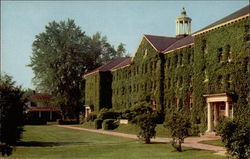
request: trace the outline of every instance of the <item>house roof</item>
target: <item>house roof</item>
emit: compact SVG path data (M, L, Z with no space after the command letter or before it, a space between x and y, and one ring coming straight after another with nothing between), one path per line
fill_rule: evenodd
M128 66L131 62L132 61L132 57L127 57L126 59L119 64L112 68L112 70L118 69L124 67L124 66Z
M181 38L173 37L166 37L162 36L148 35L144 35L144 36L149 42L157 51L161 52L168 48L171 45L180 39Z
M217 26L222 24L233 20L241 17L245 15L249 15L249 10L250 12L249 5L248 5L244 7L229 15L209 25L198 31L194 33L193 34L195 35L201 33L199 32L203 32L209 29Z
M190 36L187 36L177 41L171 45L165 50L162 52L166 52L174 50L178 48L182 48L181 47L189 45L194 43L194 39L192 35L188 35Z
M58 111L59 113L59 110L55 108L47 107L45 108L30 108L26 111L30 112L33 111L31 112L38 111Z
M86 77L88 75L92 74L96 72L104 72L109 71L114 68L116 68L116 69L123 66L128 65L126 64L130 63L131 60L127 60L132 58L131 57L122 57L114 59L103 65L97 68L92 71L85 74L84 77Z
M33 95L30 95L28 98L28 100L33 102L44 101L49 101L51 99L51 95L47 93L33 93Z

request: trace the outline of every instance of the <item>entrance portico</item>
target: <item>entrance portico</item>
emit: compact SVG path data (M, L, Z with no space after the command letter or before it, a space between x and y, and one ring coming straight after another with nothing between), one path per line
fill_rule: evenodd
M219 94L210 94L202 95L206 98L207 108L207 131L205 132L213 132L214 130L214 128L217 124L218 118L221 117L233 117L233 113L232 102L231 98L226 93L223 93Z

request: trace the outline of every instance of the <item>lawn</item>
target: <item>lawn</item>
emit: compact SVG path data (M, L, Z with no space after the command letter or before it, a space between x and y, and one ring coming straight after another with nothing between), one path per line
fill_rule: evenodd
M138 134L139 130L139 129L136 125L132 124L120 124L119 127L113 130L112 131L124 133L133 134ZM164 127L163 124L158 124L156 128L156 136L159 137L170 137L170 133L169 130ZM76 125L74 126L87 128L94 129L94 122L85 122L84 124L80 125Z
M207 151L194 149L190 148L184 148L184 152L180 153L176 152L172 152L173 149L171 145L159 143L149 144L143 144L138 142L137 140L92 133L76 130L61 128L54 126L25 126L25 130L24 135L22 140L19 144L11 157L8 157L8 159L75 159L156 159L154 158L161 159L210 159L210 158L217 159L226 159L226 157L214 155L211 151Z
M220 140L214 140L202 141L199 143L202 143L211 145L224 147L224 143L219 139Z

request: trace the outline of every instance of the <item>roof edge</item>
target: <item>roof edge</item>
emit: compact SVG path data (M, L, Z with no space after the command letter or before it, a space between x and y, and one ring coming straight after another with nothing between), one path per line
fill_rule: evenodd
M246 18L249 17L249 13L247 14L246 14L242 16L231 20L221 24L219 24L213 27L205 29L206 30L202 30L199 32L197 32L191 35L195 36L205 33L211 31L215 29L217 29L221 27L229 24L234 23L238 21Z
M194 43L190 43L190 44L185 45L172 50L166 51L168 52L163 52L163 54L165 54L170 53L183 48L194 45Z

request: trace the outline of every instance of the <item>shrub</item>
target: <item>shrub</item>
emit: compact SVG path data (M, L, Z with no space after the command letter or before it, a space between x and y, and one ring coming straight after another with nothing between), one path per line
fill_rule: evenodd
M87 122L92 122L97 118L97 114L93 112L91 113L90 113L86 119Z
M142 103L140 104L135 106L131 108L133 116L132 123L136 124L140 129L138 136L138 138L144 140L145 143L148 144L150 143L150 139L153 137L155 137L156 133L155 128L157 124L157 116L155 112L153 111L152 107L151 107L146 103Z
M31 112L33 111L26 113L25 116L25 124L30 125L46 125L47 122L45 118L39 118L37 113L39 112Z
M191 126L189 115L184 112L184 110L177 110L171 109L167 114L165 121L164 127L168 128L170 131L170 132L172 139L172 145L177 151L182 152L182 149L181 144L184 143L184 139L189 135L189 130Z
M105 119L102 124L102 128L105 130L112 130L118 127L120 125L115 121L117 120L111 119Z
M248 121L239 120L235 119L226 118L221 120L216 128L218 134L221 135L222 141L224 143L228 153L238 159L249 159L250 157L250 122Z
M85 116L84 112L80 112L79 115L79 123L82 124L85 122Z
M21 137L21 135L23 131L23 108L25 104L25 99L24 101L23 96L24 92L20 89L22 88L20 87L15 86L15 82L13 82L11 77L7 75L4 75L0 74L0 98L1 102L0 109L0 148L1 152L0 159L2 155L3 156L7 155L7 156L11 155L13 149L12 145L13 147Z
M56 121L59 123L57 124L64 125L69 125L74 124L78 124L78 121L75 119L68 119L64 120L60 119Z
M130 120L128 121L132 120L132 113L130 109L126 109L128 110L123 111L121 115L121 118L126 119Z
M95 129L101 129L102 128L102 124L103 120L99 119L95 119L94 121L95 125Z
M115 112L115 111L111 109L104 108L102 109L101 110L98 115L97 118L102 120L109 119L116 119L122 114L118 112Z

